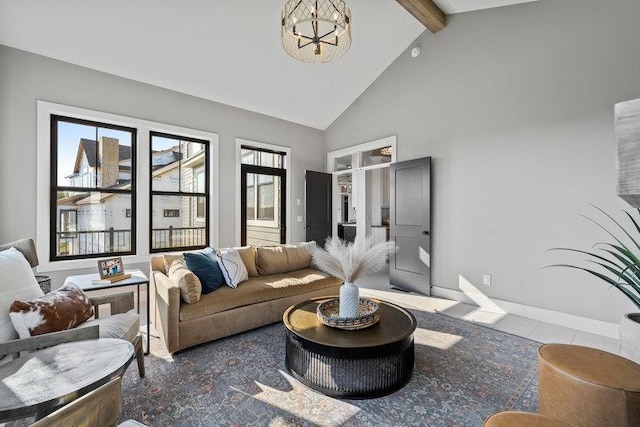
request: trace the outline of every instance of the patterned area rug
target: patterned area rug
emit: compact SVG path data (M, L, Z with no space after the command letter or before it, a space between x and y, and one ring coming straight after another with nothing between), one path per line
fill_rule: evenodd
M134 362L125 374L123 385L124 407L123 419L131 418L152 426L311 426L481 426L485 418L495 412L506 409L536 411L538 406L536 369L537 349L540 343L442 315L412 310L418 321L418 328L414 334L416 358L414 376L404 388L388 396L365 400L341 400L327 397L302 385L290 376L284 365L285 326L279 323L186 350L173 356L168 355L160 340L152 339L152 354L146 357L146 378L140 379Z

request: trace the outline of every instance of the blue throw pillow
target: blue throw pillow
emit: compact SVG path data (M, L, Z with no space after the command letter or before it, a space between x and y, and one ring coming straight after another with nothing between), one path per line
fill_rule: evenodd
M216 256L216 252L211 248L206 248L201 251L184 253L184 259L188 269L192 271L198 278L201 282L202 286L202 294L207 294L215 290L222 285L226 283L217 261Z

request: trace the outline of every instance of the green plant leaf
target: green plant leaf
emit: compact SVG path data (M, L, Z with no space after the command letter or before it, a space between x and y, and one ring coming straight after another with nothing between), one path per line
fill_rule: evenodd
M627 289L616 281L607 276L597 272L590 269L585 268L568 264L554 264L549 267L562 267L571 268L579 270L586 272L595 276L616 288L622 292L626 296L640 309L640 297L635 294Z
M626 211L623 212L628 216L629 220L630 219L639 235L640 235L640 227L636 221L630 213ZM640 247L637 242L634 241L634 242L638 248L639 250L640 248ZM638 211L640 212L640 208Z
M609 214L597 206L592 204L592 206L608 218L628 238L632 245L628 245L612 231L598 221L584 215L580 215L594 224L610 236L614 242L598 242L593 245L598 251L602 251L603 255L590 251L568 248L554 248L550 250L563 250L582 254L587 256L586 262L594 264L607 271L602 273L589 268L568 264L554 264L549 267L563 267L576 269L584 271L598 278L619 290L640 309L640 257L631 248L640 250L640 225L629 212L624 211L632 224L632 232L638 236L635 237L619 222ZM640 216L640 208L636 211Z
M639 277L636 273L638 270L638 266L634 264L631 264L626 266L617 266L620 268L624 268L620 271L619 280L624 278L624 280L640 294L640 281Z
M597 206L595 205L591 205L601 212L606 216L623 231L634 244L640 251L640 246L636 241L623 226L610 215L606 212ZM611 233L608 233L611 235L622 245L624 246L624 244ZM627 212L623 211L629 216L631 215Z

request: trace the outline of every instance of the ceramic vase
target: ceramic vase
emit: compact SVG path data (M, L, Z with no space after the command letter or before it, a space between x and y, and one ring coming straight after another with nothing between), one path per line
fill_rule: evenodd
M345 283L340 287L339 308L339 316L342 318L357 318L359 315L359 289L354 283Z
M619 335L621 343L621 348L620 355L629 359L637 363L640 363L640 313L630 313L625 315L624 315L619 325Z

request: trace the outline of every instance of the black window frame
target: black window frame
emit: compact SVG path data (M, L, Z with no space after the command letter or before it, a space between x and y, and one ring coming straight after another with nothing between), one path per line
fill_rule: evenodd
M50 252L49 257L50 262L70 260L102 258L108 256L136 255L136 189L136 168L137 128L91 120L55 114L50 114L50 193L49 206L50 210L49 239ZM122 131L131 133L131 184L129 190L119 189L110 189L99 187L79 187L58 185L58 125L62 122ZM119 251L72 255L73 256L58 255L57 238L57 196L59 191L70 192L83 192L88 193L95 192L105 194L125 194L130 196L132 213L130 223L129 237L130 251Z
M209 246L210 242L211 224L210 199L210 163L211 149L209 140L190 137L186 137L181 135L155 131L149 131L149 197L149 253L159 253L171 251L180 251L201 249ZM203 144L204 160L205 187L204 192L187 192L180 190L181 183L178 184L179 191L153 190L153 157L151 154L153 151L153 140L154 136L188 142ZM154 196L166 196L173 197L177 196L188 197L204 197L206 209L204 220L205 224L205 241L204 245L182 246L154 247L154 238L153 217L154 207L153 202ZM181 171L183 160L181 154L178 159L179 176L179 180L182 180Z
M255 147L243 144L240 148L260 153L270 153L281 157L281 167L271 167L245 163L240 163L241 171L241 186L240 190L241 204L241 245L245 247L247 239L247 206L246 202L247 178L249 174L276 176L280 177L280 186L281 190L280 203L280 223L279 227L280 231L280 243L286 243L286 226L287 222L286 211L286 200L288 196L286 193L287 156L286 152ZM256 198L259 185L256 175L253 187ZM254 215L257 216L258 208L258 203L256 202L254 208Z

